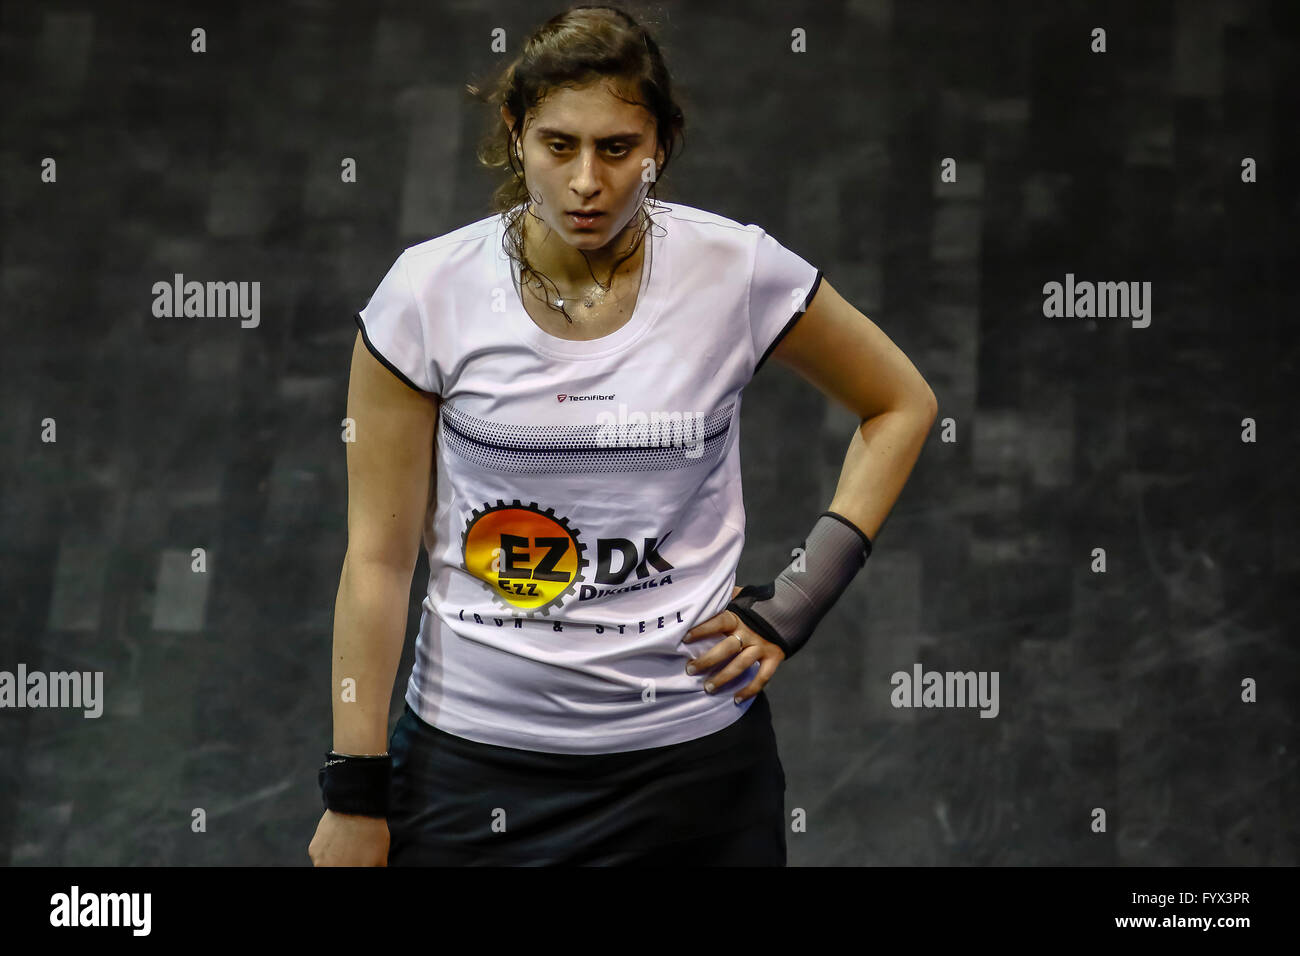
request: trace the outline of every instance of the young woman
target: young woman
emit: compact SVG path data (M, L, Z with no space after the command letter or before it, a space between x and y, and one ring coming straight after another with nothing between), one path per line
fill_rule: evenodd
M611 7L580 7L558 15L532 35L493 93L501 123L483 159L512 171L493 203L498 213L404 251L358 316L348 403L349 543L335 609L333 747L320 774L326 810L308 851L316 865L597 864L785 865L785 784L764 689L782 662L799 649L860 567L917 458L937 410L933 393L906 357L811 266L757 227L651 197L682 135L683 123L657 43L633 18ZM737 441L741 391L769 356L792 367L860 416L834 498L775 581L742 589L733 584L745 533ZM385 747L390 692L400 656L410 578L422 539L431 570L402 717Z

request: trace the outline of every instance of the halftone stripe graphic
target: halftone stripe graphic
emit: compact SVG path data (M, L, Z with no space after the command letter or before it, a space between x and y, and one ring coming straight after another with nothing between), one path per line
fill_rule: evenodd
M449 449L468 461L493 470L516 473L558 473L659 471L691 467L715 459L728 441L734 403L729 403L699 420L663 421L648 427L650 444L627 440L628 435L611 444L608 429L598 424L525 426L500 424L470 415L450 405L443 405L440 430Z

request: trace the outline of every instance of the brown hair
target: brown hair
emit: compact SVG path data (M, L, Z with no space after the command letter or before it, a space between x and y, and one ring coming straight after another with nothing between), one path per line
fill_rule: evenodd
M478 162L491 169L509 168L509 173L493 192L490 207L505 219L503 246L507 255L519 262L521 283L534 279L556 286L527 263L520 223L525 209L511 216L511 212L531 198L516 151L528 110L537 108L552 90L563 87L579 87L602 78L614 79L616 87L632 94L627 101L644 107L655 118L657 142L664 155L647 195L654 200L656 187L684 136L684 115L673 95L670 77L658 43L647 29L622 8L605 5L579 5L551 17L526 38L518 56L503 71L487 95L476 85L467 85L468 93L493 108L488 129L477 150ZM615 264L611 273L635 253L651 222L647 210L644 225L628 253ZM499 114L503 104L514 118L514 127L506 130ZM558 310L573 321L562 305Z

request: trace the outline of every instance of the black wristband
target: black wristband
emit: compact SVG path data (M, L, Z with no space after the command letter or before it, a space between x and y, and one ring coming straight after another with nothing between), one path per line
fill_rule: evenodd
M324 809L339 813L386 818L389 808L392 768L392 755L341 755L331 751L326 754L326 764L320 768L318 775Z

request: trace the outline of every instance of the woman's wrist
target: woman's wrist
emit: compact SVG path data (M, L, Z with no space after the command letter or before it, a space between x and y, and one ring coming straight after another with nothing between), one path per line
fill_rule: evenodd
M788 659L805 645L819 623L863 566L872 549L872 542L863 532L841 515L823 511L800 547L804 551L770 583L745 588L727 605L751 630L780 647Z

